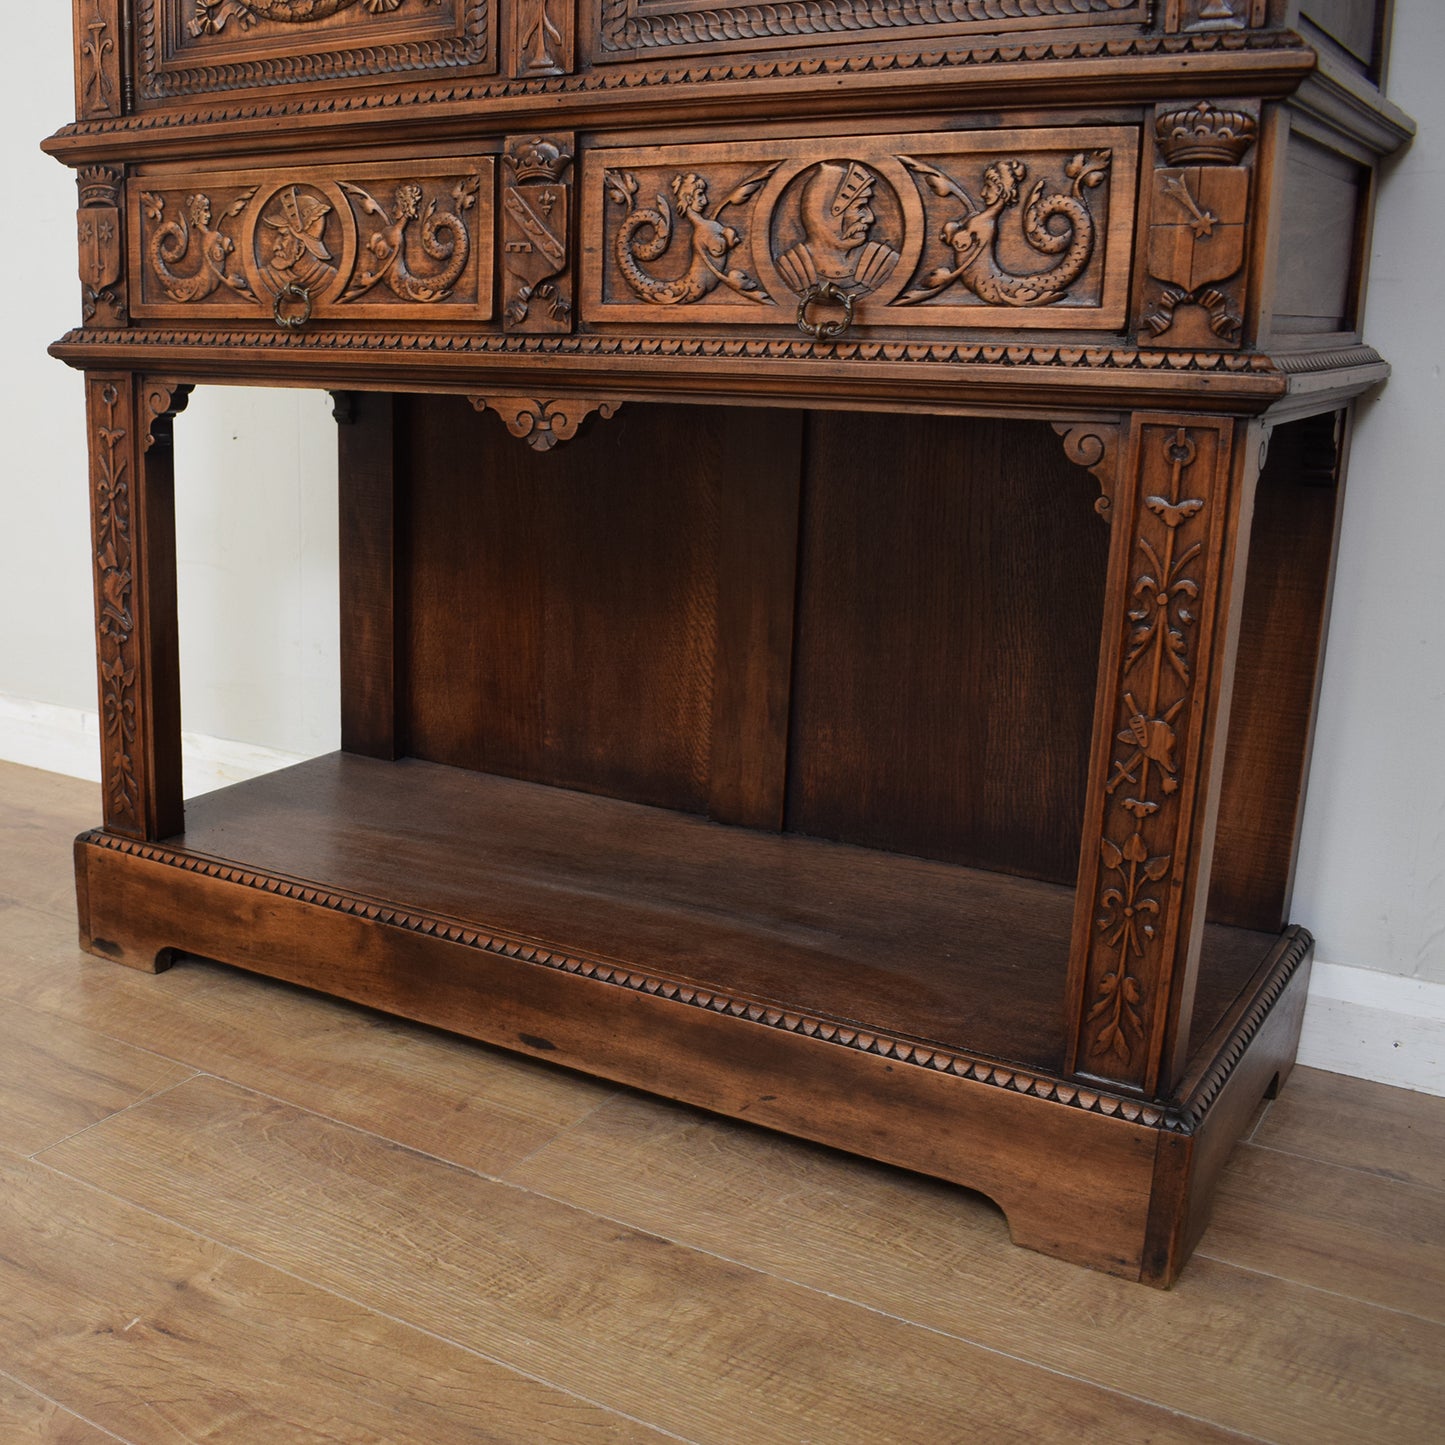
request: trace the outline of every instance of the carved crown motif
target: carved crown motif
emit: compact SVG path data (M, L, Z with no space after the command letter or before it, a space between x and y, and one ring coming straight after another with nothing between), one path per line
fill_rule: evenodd
M120 185L122 178L119 172L103 166L80 167L77 176L81 207L112 206L117 204Z
M556 183L573 160L571 154L549 141L539 138L532 138L515 144L506 154L505 158L518 181L539 180Z
M1237 164L1254 143L1257 127L1255 119L1245 111L1220 109L1202 100L1195 106L1163 113L1156 121L1156 133L1160 149L1170 165L1193 164Z

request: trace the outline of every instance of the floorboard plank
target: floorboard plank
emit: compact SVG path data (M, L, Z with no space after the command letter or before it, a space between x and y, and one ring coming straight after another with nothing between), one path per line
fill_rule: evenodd
M1198 1248L1201 1255L1445 1323L1445 1193L1317 1161L1247 1145L1237 1148L1222 1178L1210 1225Z
M29 1155L191 1075L194 1070L116 1041L94 1031L11 1001L0 1013L0 1149Z
M0 1371L0 1438L13 1445L84 1445L132 1445L113 1433L99 1429L33 1391Z
M73 923L14 905L0 910L0 996L215 1075L282 1098L482 1172L498 1172L537 1149L615 1092L613 1087L351 1005L213 964L187 959L161 975L146 975L79 952Z
M73 919L76 911L71 847L76 833L95 825L101 814L100 786L0 761L0 895Z
M1429 1439L1444 1410L1445 1328L1196 1256L1170 1293L1152 1291L1010 1247L1002 1215L980 1196L638 1096L613 1101L509 1176L520 1184L684 1244L702 1245L724 1256L1087 1379L1118 1386L1161 1404L1277 1442Z
M620 1442L657 1438L653 1432L231 1251L31 1161L0 1159L0 1298L4 1303L7 1364L42 1393L139 1445L251 1445L268 1440L297 1445L512 1445L521 1440Z
M325 1287L345 1288L374 1308L536 1372L555 1383L698 1441L735 1445L947 1440L966 1431L994 1441L1113 1437L1154 1441L1220 1438L1212 1427L842 1302L474 1175L217 1081L198 1078L44 1155L54 1165Z
M1363 1169L1405 1182L1445 1190L1445 1098L1403 1090L1360 1079L1297 1066L1279 1098L1273 1102L1251 1141L1257 1145L1358 1169Z

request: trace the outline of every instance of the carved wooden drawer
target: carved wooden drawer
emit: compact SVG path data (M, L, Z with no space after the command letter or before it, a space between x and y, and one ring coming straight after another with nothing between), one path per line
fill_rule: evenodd
M987 130L596 149L586 156L581 311L584 321L791 327L803 301L828 286L859 326L1118 330L1126 323L1139 142L1133 126L1085 126L1019 130Z
M487 321L493 312L493 157L483 156L408 162L358 162L355 166L299 167L141 175L127 183L132 313L139 318L268 319L296 328L315 318Z

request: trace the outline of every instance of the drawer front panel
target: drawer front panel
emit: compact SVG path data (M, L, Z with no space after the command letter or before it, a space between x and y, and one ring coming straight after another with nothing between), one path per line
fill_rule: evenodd
M496 71L495 0L137 0L136 73L141 100L165 100L234 89L438 71L484 74Z
M891 3L866 0L784 0L764 6L720 3L716 0L599 0L597 60L602 61L690 53L726 52L845 43L899 46L913 41L935 44L949 36L1004 33L1014 35L1111 24L1148 24L1149 0L895 0Z
M582 311L587 322L792 326L804 293L826 281L850 294L858 326L1118 330L1126 321L1139 137L1130 127L1072 127L593 150L585 164Z
M132 313L138 317L269 319L288 287L302 288L314 318L475 322L489 320L493 310L494 160L490 156L383 164L360 163L352 169L312 167L138 177L128 184Z

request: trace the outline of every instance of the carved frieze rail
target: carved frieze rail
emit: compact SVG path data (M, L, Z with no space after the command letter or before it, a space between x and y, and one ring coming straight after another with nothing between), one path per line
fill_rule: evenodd
M333 314L350 318L487 320L492 314L493 159L485 158L366 164L351 170L302 167L261 172L220 172L132 181L128 190L132 313L138 317L197 316L274 319L286 326Z
M1127 127L1080 127L605 149L592 151L584 187L583 313L585 320L784 325L825 285L861 326L1119 329L1126 318L1138 135Z

